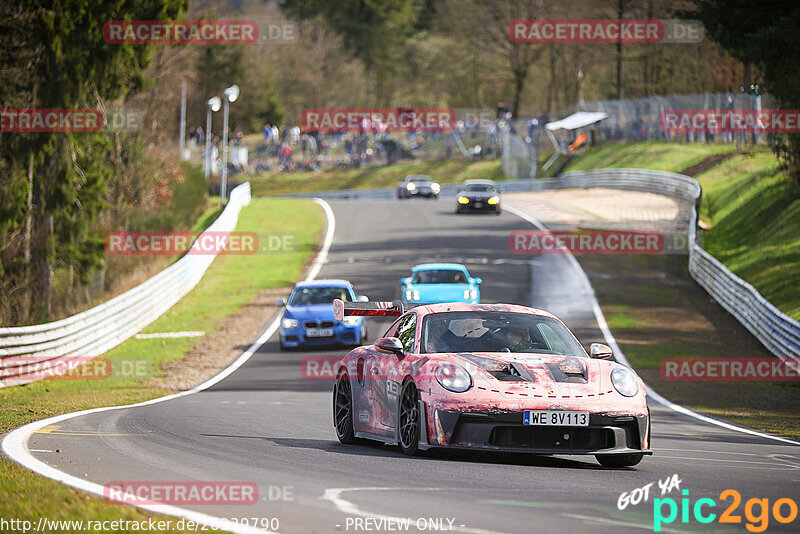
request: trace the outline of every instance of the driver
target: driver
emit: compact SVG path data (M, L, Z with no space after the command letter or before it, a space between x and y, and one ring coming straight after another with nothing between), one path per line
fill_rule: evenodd
M507 346L511 352L527 352L533 350L537 347L537 344L531 339L530 332L527 326L515 323L511 323L506 330Z

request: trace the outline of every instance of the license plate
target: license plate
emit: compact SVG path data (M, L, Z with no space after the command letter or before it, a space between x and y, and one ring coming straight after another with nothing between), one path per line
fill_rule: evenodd
M523 424L535 426L589 426L589 412L571 411L530 410L524 412Z
M481 202L475 202L474 205L475 208L481 208L483 205L483 203Z
M306 337L333 337L334 333L333 329L306 329Z

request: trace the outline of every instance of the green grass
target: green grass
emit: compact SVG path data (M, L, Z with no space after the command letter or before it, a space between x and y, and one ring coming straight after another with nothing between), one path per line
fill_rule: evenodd
M358 169L338 169L316 172L292 172L284 173L278 172L262 173L251 178L252 193L259 196L320 191L393 187L408 174L427 174L440 184L459 183L469 179L506 180L510 178L502 172L500 159L480 161L455 160L439 161L425 161L409 163L401 163L387 167L373 167Z
M770 153L736 156L696 177L704 187L705 196L701 213L702 219L711 229L703 233L704 248L739 276L754 285L759 292L773 304L795 319L800 319L800 186L777 169L777 162Z
M654 142L644 142L640 143L612 143L596 145L574 159L565 171L573 171L603 168L637 168L659 170L671 172L679 172L706 159L711 156L735 152L735 145L727 144L711 144L693 143L689 144Z
M660 143L615 143L596 146L574 160L567 170L628 167L679 172L715 155L733 154L695 177L703 188L702 220L711 230L703 232L703 247L736 274L756 287L759 292L782 311L796 319L800 319L800 205L800 186L783 172L778 170L778 161L767 147L750 147L747 153L735 154L735 145Z
M164 315L146 328L144 332L165 332L183 330L213 331L228 315L235 312L251 301L258 292L264 289L291 285L300 277L303 267L315 251L322 233L324 216L316 205L305 200L253 199L252 204L241 212L236 230L262 232L291 232L297 236L297 250L291 253L218 256L197 287ZM60 414L90 408L139 402L164 395L167 391L146 385L144 379L118 378L113 377L106 380L46 381L16 387L0 389L0 433L27 423ZM35 520L40 516L56 519L143 519L152 516L140 510L108 503L35 474L6 459L0 459L0 500L3 504L3 517ZM131 338L105 355L114 363L129 359L146 360L157 376L160 364L182 357L194 346L196 338L138 340ZM196 223L197 228L208 225L210 219L206 217Z

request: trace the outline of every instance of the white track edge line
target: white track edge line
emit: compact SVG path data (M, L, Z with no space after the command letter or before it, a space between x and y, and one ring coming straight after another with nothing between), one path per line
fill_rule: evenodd
M2 442L2 449L9 458L26 468L38 474L75 488L101 497L105 496L103 486L68 474L44 463L32 456L27 447L27 442L31 434L46 426L69 419L80 416L107 411L151 405L200 392L216 384L237 370L274 334L279 325L280 315L277 315L254 343L231 364L215 376L189 390L134 404L96 408L56 416L27 424L8 433ZM137 507L151 512L185 518L196 523L213 528L242 534L263 533L264 530L223 520L217 517L192 510L170 505L132 504ZM314 198L314 202L321 206L325 214L327 229L322 247L316 256L306 280L313 280L327 259L335 228L335 217L328 203L321 199Z
M674 411L688 416L709 424L719 426L731 430L755 436L799 446L800 442L738 426L711 418L693 411L683 406L673 403L656 392L646 384L648 396L660 404ZM615 353L615 357L624 365L633 368L624 355L609 328L598 302L595 291L585 272L570 251L566 251L565 256L582 278L592 301L592 307L596 320L605 340ZM506 205L504 209L525 220L542 231L550 231L544 225L532 216L516 208Z

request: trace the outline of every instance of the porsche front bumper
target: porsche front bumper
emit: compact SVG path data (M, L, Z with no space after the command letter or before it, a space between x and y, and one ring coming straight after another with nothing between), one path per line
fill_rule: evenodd
M435 447L542 454L624 454L639 453L650 455L651 451L643 447L643 443L649 444L649 415L590 414L589 426L583 427L538 426L523 425L523 412L470 411L466 412L436 409L423 411L429 419L423 427L428 429L428 435L421 436L421 445L426 448Z

